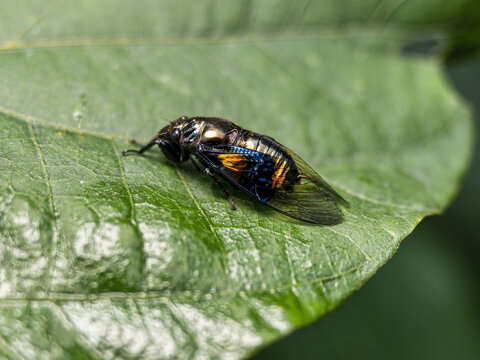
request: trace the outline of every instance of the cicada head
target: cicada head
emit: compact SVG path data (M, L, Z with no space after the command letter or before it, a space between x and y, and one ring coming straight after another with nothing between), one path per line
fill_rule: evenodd
M175 162L183 162L188 160L192 154L196 154L200 147L216 147L231 144L236 138L238 134L239 128L228 120L219 118L191 117L182 116L161 129L153 139L139 150L131 149L123 151L124 154L133 153L137 153L141 154L157 144L168 159Z
M185 129L192 121L192 119L185 116L182 116L160 130L156 138L156 142L166 157L170 160L176 162L182 162L187 161L190 157L190 152L188 146L185 146Z

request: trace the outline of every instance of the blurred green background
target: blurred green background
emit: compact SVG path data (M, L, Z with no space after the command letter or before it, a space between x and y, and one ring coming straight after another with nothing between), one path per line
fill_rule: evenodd
M424 219L409 237L403 241L396 254L358 291L348 298L335 310L308 327L301 329L258 353L254 360L282 359L480 359L480 217L480 161L478 140L480 132L480 54L472 57L454 61L446 64L445 71L447 78L473 109L476 126L476 143L471 165L457 197L444 214Z

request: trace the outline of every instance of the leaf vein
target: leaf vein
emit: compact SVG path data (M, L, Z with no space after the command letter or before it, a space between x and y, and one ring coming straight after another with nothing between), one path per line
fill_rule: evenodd
M336 29L326 28L311 32L305 31L300 35L296 32L290 31L281 32L279 36L263 36L258 34L254 37L250 36L225 36L221 39L215 38L201 38L197 37L183 38L168 38L156 36L146 37L109 37L87 38L75 38L58 40L44 39L40 39L33 41L17 43L5 42L0 44L0 54L9 51L32 49L57 48L88 47L141 46L155 46L206 45L217 45L246 43L247 44L265 42L287 41L330 40L342 39L351 40L358 40L366 38L378 38L373 31L365 32L365 35L359 35L359 30L352 27L347 33L345 30L337 31ZM399 41L403 41L411 36L410 32L397 29L393 32L388 32L389 39ZM447 34L437 33L434 38L439 41L451 39L451 35ZM434 25L435 21L430 24Z
M37 136L36 136L32 119L29 122L30 137L35 147L37 154L39 158L46 184L47 190L47 194L49 206L51 213L49 217L51 226L50 247L49 251L50 255L48 258L48 269L51 270L56 251L55 244L56 243L57 231L56 215L51 182L46 163L45 158L40 146ZM47 275L47 272L44 274Z
M178 297L192 298L193 297L207 295L230 296L235 296L241 293L268 293L285 290L289 290L293 287L297 288L324 282L337 280L359 271L359 268L353 268L342 273L316 278L310 280L297 282L296 284L289 283L276 286L263 288L259 287L253 287L249 289L229 289L210 291L194 291L188 290L171 292L167 291L131 292L109 292L93 294L50 292L36 296L34 295L19 295L5 296L0 298L0 303L23 301L67 302L72 301L88 302L101 301L110 301L114 299L137 300L151 300Z
M221 261L225 270L226 266L225 259L226 261L225 250L223 244L220 239L212 223L202 207L194 195L188 184L186 180L179 170L177 166L175 166L176 172L180 179L184 185L187 192L198 209L200 213L205 219L210 229L218 244L219 249L223 255Z
M360 250L360 251L365 257L368 261L371 261L372 259L365 250L350 237L350 235L337 231L330 227L324 227L328 230L347 239L348 241Z
M123 163L118 150L113 140L111 142L113 150L118 162L119 167L121 174L123 184L128 195L130 208L130 223L136 227L138 227L137 228L139 232L138 225L136 219L136 214L135 205L132 193L127 181L125 170Z
M64 0L59 1L61 2L56 3L52 6L49 6L46 11L43 12L36 18L31 22L16 36L11 41L7 41L5 47L7 50L10 45L11 49L16 48L19 42L37 25L43 20L58 9L64 2Z

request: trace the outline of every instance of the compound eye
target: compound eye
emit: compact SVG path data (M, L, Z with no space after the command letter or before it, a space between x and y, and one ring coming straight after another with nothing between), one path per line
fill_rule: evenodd
M180 130L177 128L175 128L172 133L172 137L177 140L180 138Z

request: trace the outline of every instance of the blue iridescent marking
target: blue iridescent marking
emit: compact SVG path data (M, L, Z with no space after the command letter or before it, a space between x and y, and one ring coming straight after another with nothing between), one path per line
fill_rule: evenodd
M250 192L257 197L258 200L264 203L271 199L274 194L273 188L274 162L271 155L237 146L229 146L222 149L222 151L214 151L218 154L227 153L242 155L245 159L246 163L244 167L241 168L241 177L237 181L246 188ZM213 157L218 161L217 156ZM221 162L218 163L221 167Z
M271 180L273 175L273 162L272 157L268 154L261 153L257 151L236 146L232 146L229 150L233 153L244 155L250 165L244 168L243 176L251 180L252 185L249 187L249 191L257 195L258 199L263 202L267 202L272 196L272 191L273 181Z

